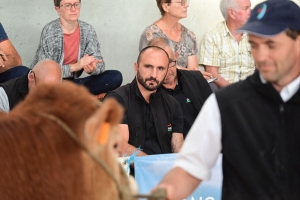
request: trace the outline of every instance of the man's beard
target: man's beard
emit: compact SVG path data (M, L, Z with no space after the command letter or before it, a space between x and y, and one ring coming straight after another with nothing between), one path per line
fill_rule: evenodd
M161 84L163 82L160 82L156 79L152 77L148 78L145 79L145 81L141 75L140 74L138 70L137 72L137 79L140 84L146 89L149 91L153 91L157 89ZM158 84L156 86L152 85L147 85L147 83L145 82L150 81L152 80Z

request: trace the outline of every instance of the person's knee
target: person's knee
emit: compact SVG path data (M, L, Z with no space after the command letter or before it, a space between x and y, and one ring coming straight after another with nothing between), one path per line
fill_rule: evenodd
M115 86L116 84L116 87L118 87L122 84L123 80L123 77L121 72L117 70L110 70L110 74L111 80L113 80Z
M116 81L118 84L119 87L121 85L123 81L123 77L121 72L120 71L116 71Z
M7 70L6 71L1 73L0 79L0 83L3 83L9 80L20 77L28 73L30 69L24 66L17 66L12 68L11 68Z
M15 76L19 77L24 75L24 74L28 73L30 69L24 66L17 66L11 69L14 70L12 72Z

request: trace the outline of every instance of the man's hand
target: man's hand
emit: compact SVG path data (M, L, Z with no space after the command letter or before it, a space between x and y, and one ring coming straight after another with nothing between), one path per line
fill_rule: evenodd
M102 62L102 60L96 60L92 61L89 65L85 65L83 68L85 72L89 74L93 72L93 71L97 69L97 64Z
M218 74L218 67L212 66L205 66L205 68L206 72L211 73L214 78L218 78L218 81L215 82L218 87L221 88L226 86L230 84L227 80L225 80L222 76Z
M0 51L0 67L5 67L4 62L4 61L8 61L8 59L6 55L5 56L4 52Z
M202 71L200 71L205 79L207 80L211 78L213 78L212 74L208 72Z

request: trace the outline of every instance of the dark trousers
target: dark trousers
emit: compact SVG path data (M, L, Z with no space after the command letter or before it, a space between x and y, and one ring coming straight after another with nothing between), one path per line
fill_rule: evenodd
M216 84L217 83L212 82L210 84L209 82L210 89L211 87L212 92L214 92L220 89Z
M122 84L123 78L121 72L120 72L116 70L106 70L106 71L98 75L94 75L83 78L75 79L67 79L65 80L70 80L80 85L83 85L88 88L91 93L95 95L103 93L106 93L113 90L117 88Z
M0 73L0 83L3 83L11 79L18 78L16 77L20 77L29 72L29 68L28 68L24 66L18 66L14 67L2 73Z

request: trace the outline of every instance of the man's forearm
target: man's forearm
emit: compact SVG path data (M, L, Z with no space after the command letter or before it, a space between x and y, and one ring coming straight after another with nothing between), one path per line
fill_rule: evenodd
M221 87L220 88L228 86L230 83L226 80L220 75L218 74L214 74L213 76L214 78L218 78L218 80L214 82L219 86L217 87Z
M155 189L160 188L162 188L166 190L167 194L167 199L172 200L181 200L188 197L195 189L200 183L202 181L194 177L189 174L184 170L182 168L176 167L167 173L161 182L157 185Z
M123 156L125 155L129 156L133 154L136 150L137 152L137 148L131 145L124 141L123 141L121 145L120 150L121 152L120 153L121 155L119 156ZM136 155L139 156L146 156L147 154L142 151L138 151L140 152Z
M172 134L171 145L171 149L173 153L178 153L180 151L183 144L183 134L181 133L174 133Z

